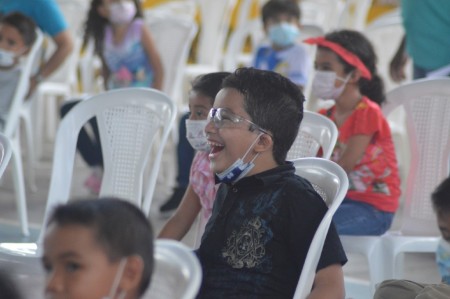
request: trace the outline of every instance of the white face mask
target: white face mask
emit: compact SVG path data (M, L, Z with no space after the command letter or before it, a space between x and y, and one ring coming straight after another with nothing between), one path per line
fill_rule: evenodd
M315 71L315 75L313 79L312 86L312 93L317 97L321 99L331 99L335 100L341 95L349 79L351 74L350 74L345 78L338 77L335 72L331 71ZM335 88L335 81L338 80L344 82L341 86Z
M119 25L124 24L130 23L133 19L136 14L136 7L133 1L125 1L125 2L121 2L113 3L109 6L109 13L110 11L109 19L111 23Z
M209 151L210 147L207 141L206 137L205 128L208 123L208 120L194 120L186 119L186 137L193 148L197 151Z
M110 292L108 296L101 298L104 299L114 299L117 292L118 287L124 271L127 262L127 258L123 258L120 262L119 267L118 265L118 270L114 279L113 284L110 290ZM117 295L117 299L122 299L126 297L126 293L127 292L123 291Z
M250 162L246 163L243 161L244 159L259 139L263 134L262 132L250 146L242 158L237 159L231 166L224 171L220 173L216 173L217 176L220 182L227 183L235 183L247 175L250 171L255 165L253 162L259 154L259 152Z
M0 48L0 66L3 67L10 67L14 65L15 61L16 53L12 51L8 51Z

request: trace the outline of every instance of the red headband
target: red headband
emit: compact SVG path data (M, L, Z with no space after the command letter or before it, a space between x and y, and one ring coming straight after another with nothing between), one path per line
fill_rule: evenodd
M361 76L366 79L371 80L372 76L370 72L361 60L353 53L344 48L340 45L331 41L327 40L323 37L316 37L314 38L309 38L303 41L306 43L313 45L317 45L329 48L338 55L345 61L356 68L361 72Z

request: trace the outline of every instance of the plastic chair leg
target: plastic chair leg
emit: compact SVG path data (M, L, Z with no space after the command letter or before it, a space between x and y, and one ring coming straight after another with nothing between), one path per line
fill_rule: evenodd
M27 179L29 188L32 192L36 192L37 190L35 175L36 158L34 149L33 148L33 144L34 144L32 128L31 120L30 107L27 107L21 110L21 118L23 122L25 131L27 154Z
M25 236L29 236L28 220L27 213L26 198L24 180L22 165L22 161L21 154L18 142L16 138L13 142L12 148L13 148L12 154L13 174L13 178L16 195L16 205L18 216L21 226L22 234Z

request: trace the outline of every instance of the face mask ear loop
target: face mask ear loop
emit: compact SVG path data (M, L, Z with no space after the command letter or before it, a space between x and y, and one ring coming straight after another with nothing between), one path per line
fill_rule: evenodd
M247 155L256 143L258 140L264 133L260 133L251 145L247 150L243 157L242 156L242 161L244 160ZM252 163L254 161L259 154L259 153L249 162Z
M109 299L113 299L116 292L119 286L120 281L122 277L126 265L127 259L128 258L123 258L120 262L118 269L118 270L114 279L109 296L108 297ZM120 298L124 298L124 297L126 293L122 291L119 297Z

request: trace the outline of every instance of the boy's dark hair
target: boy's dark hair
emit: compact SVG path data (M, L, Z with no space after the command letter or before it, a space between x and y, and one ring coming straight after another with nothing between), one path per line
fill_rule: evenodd
M274 18L281 14L286 14L300 21L301 13L299 5L296 1L292 0L270 0L263 5L262 10L262 20L265 25L269 18Z
M191 84L191 89L208 97L212 98L211 104L214 104L215 97L221 88L222 83L224 78L232 73L226 72L216 72L214 73L210 73L199 76L195 78Z
M368 39L361 33L353 30L340 30L329 33L325 35L326 40L328 40L338 44L357 56L364 64L370 72L372 76L371 80L360 78L359 83L360 92L371 100L375 102L380 106L385 100L384 85L382 80L377 73L376 62L377 64L377 57L372 45ZM339 61L344 65L344 70L347 75L356 68L346 62L338 56ZM321 49L329 50L326 47Z
M131 203L126 201L115 198L108 198L79 200L69 202L68 204L57 206L49 218L48 225L54 223L59 226L72 225L80 225L92 229L96 239L104 249L110 261L118 261L124 257L133 255L137 255L141 257L144 263L144 267L139 292L142 295L149 286L154 264L153 253L153 232L150 223L141 210Z
M445 214L450 213L450 177L448 177L439 184L434 191L431 196L432 201L434 209L439 216L442 212L443 213Z
M6 24L17 29L22 37L25 45L28 47L32 46L36 38L36 26L32 19L22 14L17 12L13 12L2 17L0 23L2 24Z
M251 121L272 134L273 142L273 155L276 163L280 165L284 163L288 151L296 138L303 115L303 109L304 95L298 87L288 79L277 73L270 71L265 71L252 68L239 68L232 74L224 79L222 88L233 88L238 90L244 97L244 109L251 116Z
M92 0L90 8L88 12L87 19L85 23L85 28L83 42L83 48L87 45L90 38L93 38L94 42L94 50L96 54L102 57L103 49L104 35L105 27L109 24L109 20L99 15L98 10L99 6L103 4L103 0ZM132 0L136 7L136 13L135 18L143 18L142 8L139 0Z

